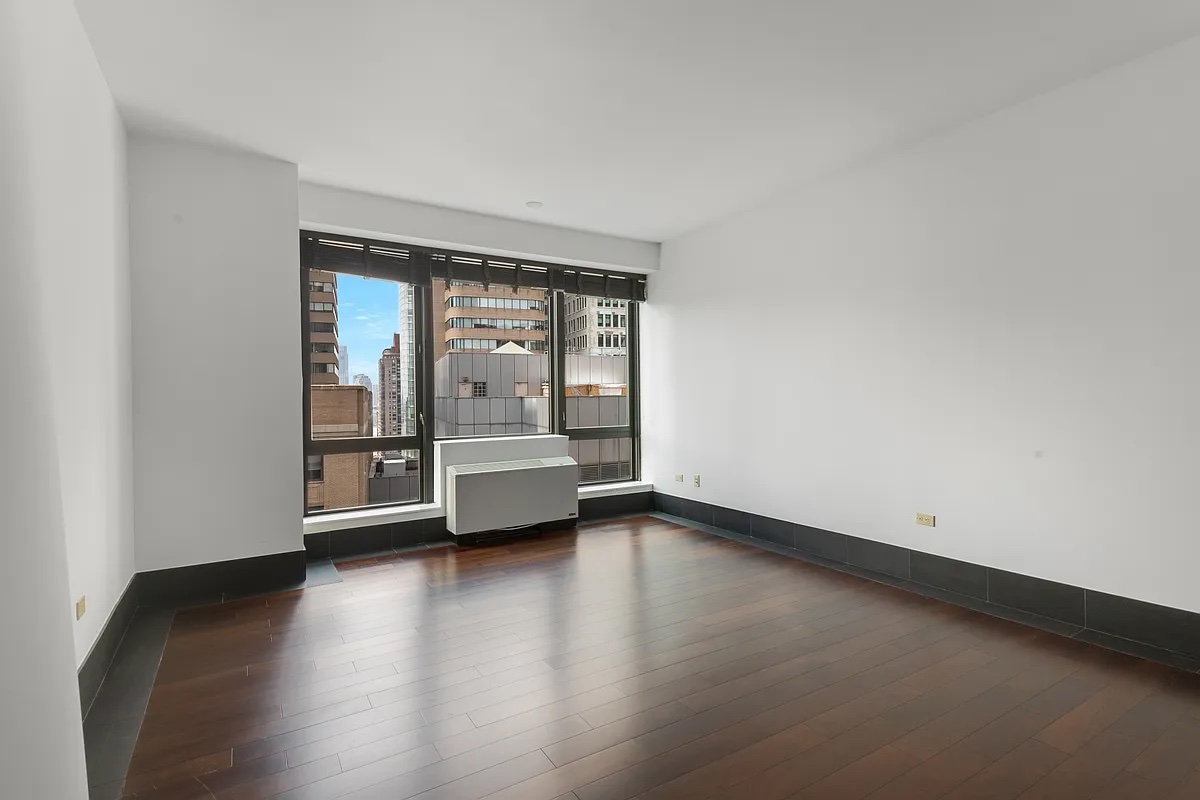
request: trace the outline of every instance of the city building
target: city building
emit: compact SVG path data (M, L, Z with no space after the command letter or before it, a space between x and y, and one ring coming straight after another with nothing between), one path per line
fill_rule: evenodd
M381 425L379 415L379 394L375 391L376 383L366 374L359 373L354 375L353 379L353 383L366 387L368 391L372 393L372 406L373 428L376 432L381 431Z
M509 342L489 354L447 353L434 364L434 409L436 437L486 436L545 433L551 431L548 358ZM628 361L625 355L568 353L564 359L565 416L568 428L629 426ZM569 452L579 465L581 483L625 479L632 476L632 441L627 437L570 441Z
M338 343L337 273L310 269L307 276L310 345L309 368L311 375L310 412L313 438L342 438L372 436L375 429L370 385L350 384L347 346ZM368 474L371 464L371 453L306 456L306 479L305 500L308 511L366 505L368 497Z
M347 508L365 505L368 501L368 483L372 467L373 454L364 452L326 455L310 455L306 457L306 507L310 510ZM368 437L373 435L373 428L370 391L363 385L313 385L311 398L312 432L313 439Z
M510 341L533 353L546 353L548 348L549 308L546 291L540 289L488 286L452 281L434 280L432 289L434 353L435 362L447 353L488 353Z
M501 435L523 433L544 433L550 430L548 387L549 369L547 356L536 354L510 343L501 351L480 355L465 353L448 353L436 361L434 371L435 435L440 437Z
M385 436L403 435L407 432L412 432L412 428L405 429L405 417L404 410L412 395L404 391L403 376L411 359L407 355L401 341L401 334L394 333L392 346L384 350L379 358L378 395L380 426L380 435Z
M416 379L415 380L417 344L415 331L414 290L412 284L400 284L398 290L398 318L397 337L394 341L396 380L399 415L399 425L397 432L415 433L416 427L415 406L414 402Z
M337 273L309 268L307 278L307 293L310 347L308 355L311 384L316 385L339 384L339 358L337 304Z
M568 352L595 354L623 354L627 345L628 321L627 301L622 300L567 294L565 298L565 335Z

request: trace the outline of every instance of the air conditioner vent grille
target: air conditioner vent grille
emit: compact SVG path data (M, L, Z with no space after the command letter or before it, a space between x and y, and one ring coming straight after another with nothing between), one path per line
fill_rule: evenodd
M452 468L459 474L497 471L513 469L520 469L535 468L545 466L543 459L528 459L515 461L457 465Z

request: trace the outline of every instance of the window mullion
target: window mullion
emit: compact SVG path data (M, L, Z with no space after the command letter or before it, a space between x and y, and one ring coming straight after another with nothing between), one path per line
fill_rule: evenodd
M566 433L565 386L566 343L565 336L565 294L561 291L555 291L552 296L550 325L552 345L550 356L551 390L551 419L553 432L560 435Z

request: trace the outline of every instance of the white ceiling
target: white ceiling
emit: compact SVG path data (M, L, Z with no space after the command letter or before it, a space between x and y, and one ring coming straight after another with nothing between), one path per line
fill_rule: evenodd
M659 242L738 209L782 187L819 176L1082 76L1200 33L1200 2L1189 0L483 0L75 0L118 103L131 127L178 133L267 153L299 164L305 179L433 204ZM536 212L524 207L533 198L546 204Z

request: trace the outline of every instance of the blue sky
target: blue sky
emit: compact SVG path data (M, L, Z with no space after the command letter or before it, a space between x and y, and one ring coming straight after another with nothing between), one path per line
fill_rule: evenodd
M367 279L343 274L338 274L338 310L339 344L347 346L350 364L350 376L360 373L368 375L374 385L378 379L378 361L382 350L389 346L397 329L399 309L398 284L388 281Z

